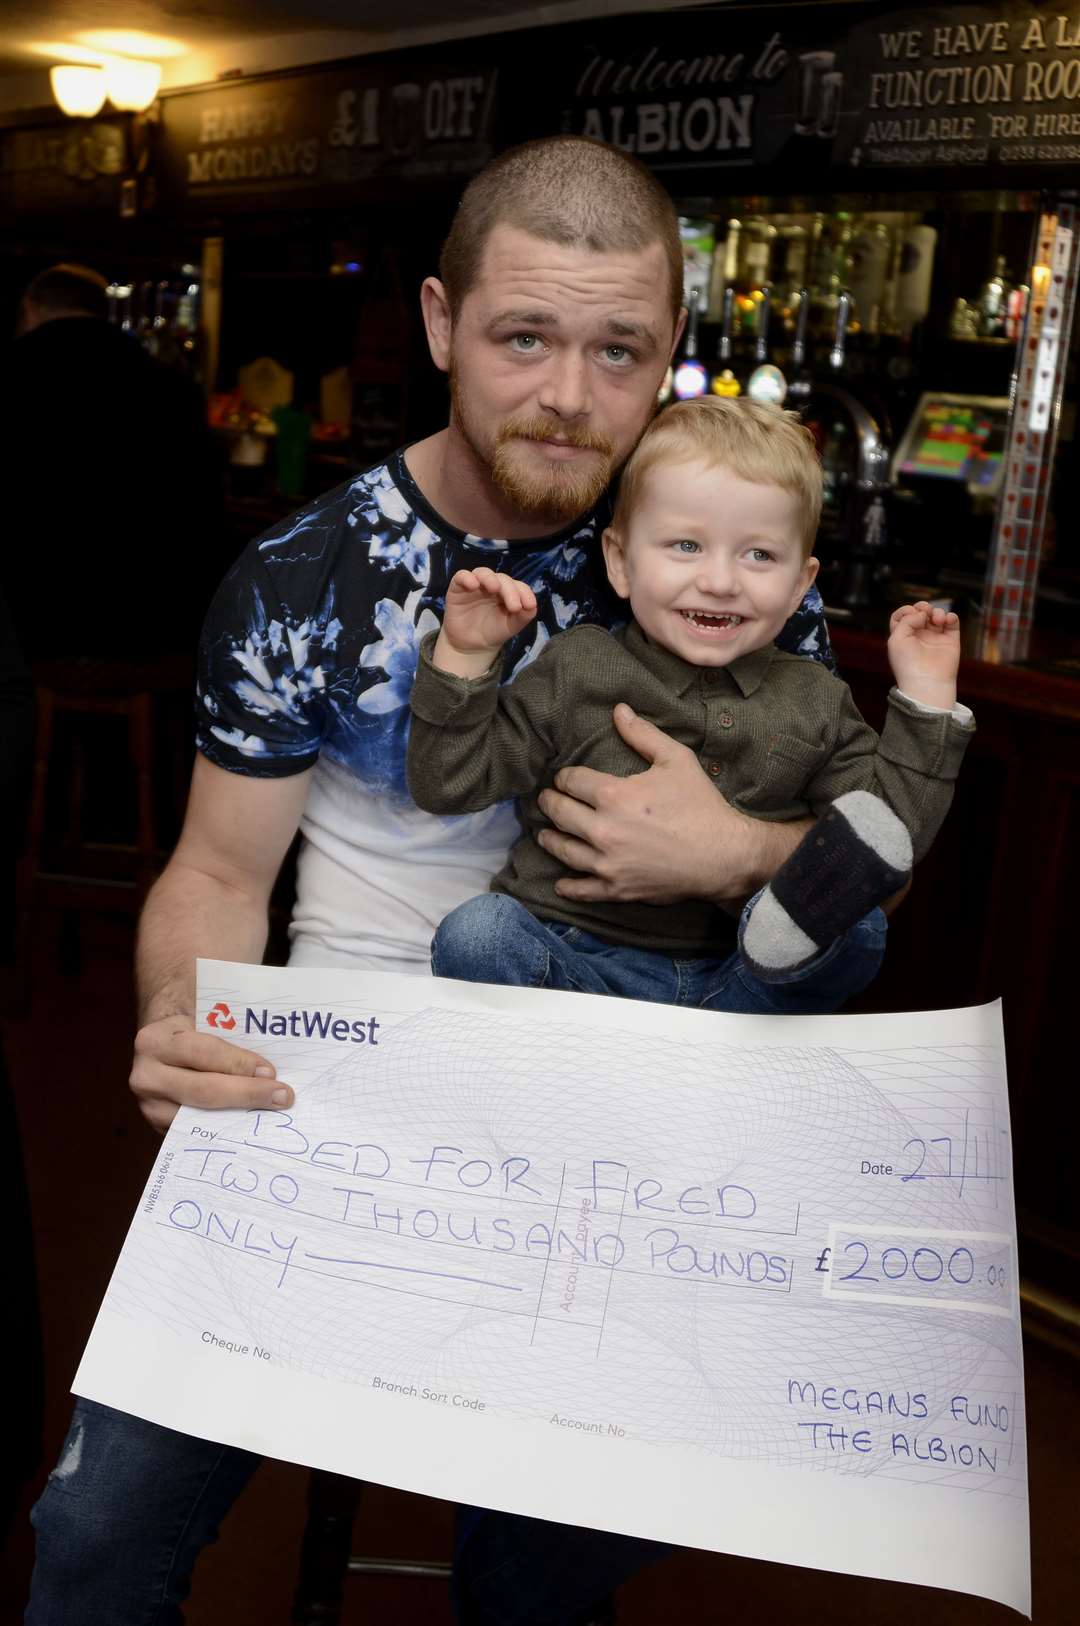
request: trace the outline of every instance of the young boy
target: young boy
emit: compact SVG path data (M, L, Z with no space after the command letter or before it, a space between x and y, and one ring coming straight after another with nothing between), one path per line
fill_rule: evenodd
M810 555L821 509L821 473L810 435L793 414L742 400L706 400L672 406L654 421L626 466L603 545L609 580L634 617L620 632L584 625L556 636L512 682L499 687L498 653L537 613L529 586L488 569L458 571L447 592L442 630L425 639L414 687L407 764L411 791L419 807L440 815L473 812L518 795L524 831L487 895L469 900L443 920L432 943L432 967L437 975L520 986L557 987L731 1011L796 1013L834 1011L873 980L884 951L885 921L879 905L900 889L944 819L972 725L971 712L956 703L959 619L922 603L895 611L887 644L896 687L881 739L859 716L846 685L820 665L780 652L772 642L816 575L819 562ZM612 725L612 707L621 700L694 751L727 800L749 816L782 821L815 813L818 821L768 887L747 904L739 924L703 899L665 905L581 902L559 896L555 884L567 871L535 839L545 823L536 798L561 767L576 763L627 776L643 766Z

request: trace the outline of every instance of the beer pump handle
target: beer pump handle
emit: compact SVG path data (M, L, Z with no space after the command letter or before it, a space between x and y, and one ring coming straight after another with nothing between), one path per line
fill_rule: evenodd
M806 359L806 338L810 305L810 295L808 287L802 287L797 294L797 311L791 355L792 370L797 373L804 367Z
M684 359L691 360L697 356L698 342L698 329L700 294L700 289L695 287L690 290L688 298L688 317L684 350Z
M718 351L718 360L721 366L730 364L732 356L732 333L735 290L730 284L724 290L722 310L722 323Z
M837 371L841 370L844 364L846 342L848 327L854 304L853 296L845 289L840 294L837 302L836 319L832 348L829 359L831 368Z
M757 331L754 346L754 359L759 365L768 361L768 340L771 311L772 293L770 284L764 284L760 290L761 294L757 318Z
M697 358L698 352L698 331L701 290L696 288L690 290L687 302L689 312L682 358L674 369L672 385L675 397L681 401L697 398L709 387L709 372Z

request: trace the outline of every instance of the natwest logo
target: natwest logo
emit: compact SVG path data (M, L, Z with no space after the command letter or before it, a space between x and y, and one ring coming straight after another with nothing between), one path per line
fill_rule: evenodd
M333 1011L296 1009L283 1013L271 1013L265 1008L258 1010L248 1007L244 1016L244 1032L285 1037L330 1039L345 1043L378 1045L376 1034L381 1024L374 1016L359 1021L336 1016ZM225 1026L220 1020L216 1025Z
M218 1001L207 1014L207 1025L212 1028L227 1030L235 1029L237 1024L236 1019L232 1014L227 1003Z

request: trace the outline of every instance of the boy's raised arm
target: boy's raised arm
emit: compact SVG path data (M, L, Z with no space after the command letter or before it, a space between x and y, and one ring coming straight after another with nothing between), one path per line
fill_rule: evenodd
M438 670L466 679L479 678L489 671L504 645L536 617L537 603L532 589L525 583L485 567L456 572L450 582L445 601L443 623L432 654L432 663Z

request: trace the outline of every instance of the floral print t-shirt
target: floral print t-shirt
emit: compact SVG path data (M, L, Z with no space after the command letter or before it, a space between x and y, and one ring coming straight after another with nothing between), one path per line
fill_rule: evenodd
M402 452L320 498L251 544L224 580L211 606L201 645L197 706L197 745L207 759L232 772L269 779L315 769L302 821L291 964L425 972L431 936L446 912L484 890L520 832L512 803L479 814L442 818L422 813L409 799L404 772L410 695L420 639L438 625L448 584L456 570L486 565L530 583L538 598L538 618L507 646L506 677L534 659L552 634L579 623L619 624L626 612L607 584L598 537L611 514L607 502L554 535L513 542L463 533L441 520L415 485ZM781 647L833 665L820 597L813 587L777 642Z

